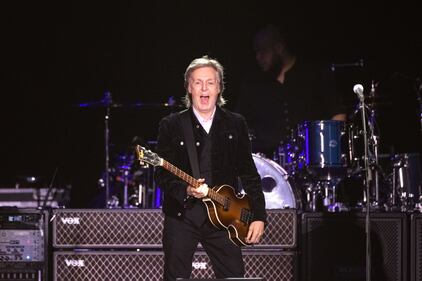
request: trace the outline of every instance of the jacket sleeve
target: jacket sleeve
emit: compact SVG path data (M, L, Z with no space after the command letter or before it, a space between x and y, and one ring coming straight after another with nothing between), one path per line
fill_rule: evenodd
M186 191L187 187L187 183L183 181L162 167L158 167L155 174L155 179L159 187L163 189L166 197L170 196L176 199L182 206L187 195ZM173 136L172 132L176 129L174 123L176 122L171 122L169 117L164 118L160 121L157 142L157 154L165 160L173 164L176 163L176 155L175 148L173 144Z
M247 125L245 120L242 116L237 123L237 129L239 132L239 143L236 157L238 174L241 180L243 188L250 198L250 202L253 213L253 221L257 220L266 222L265 198L262 189L260 177L252 157L251 146L249 138Z

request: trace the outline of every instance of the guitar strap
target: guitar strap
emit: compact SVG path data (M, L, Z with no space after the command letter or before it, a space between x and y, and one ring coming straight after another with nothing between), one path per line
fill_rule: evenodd
M182 111L181 117L182 125L185 137L186 144L188 152L189 159L192 170L192 171L194 178L199 179L200 177L199 167L197 153L196 148L194 144L194 139L193 135L191 115L189 111L187 110L183 112Z

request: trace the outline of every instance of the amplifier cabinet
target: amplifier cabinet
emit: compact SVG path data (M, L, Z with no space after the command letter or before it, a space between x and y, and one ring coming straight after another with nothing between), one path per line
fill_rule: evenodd
M414 281L422 280L422 214L415 214L417 213L411 215L411 248L410 246L411 266L410 268L411 272L411 280Z
M83 252L67 251L56 251L53 257L53 271L54 281L61 281L70 280L74 281L83 280L123 280L127 281L134 280L162 280L163 273L164 257L163 252L153 251L87 251ZM245 277L260 277L264 280L296 281L297 271L297 256L296 252L270 251L244 251L243 256L246 270ZM194 255L191 278L196 279L210 279L215 278L208 256L204 252L200 251Z
M297 236L298 238L297 230L298 228L297 211L292 209L291 210L285 209L271 209L267 211L267 223L264 235L261 242L253 247L256 248L269 248L273 249L275 248L292 249L297 247Z
M301 274L303 274L301 280L306 281L322 280L331 281L358 281L365 280L366 272L366 235L365 226L366 218L364 213L353 214L349 213L303 213L302 220ZM371 273L372 280L385 280L396 281L407 280L407 215L403 213L370 213Z
M162 248L163 213L161 209L58 209L53 211L52 222L52 244L54 248L63 249L70 249L74 248L87 249L123 248L127 249L158 248ZM278 248L284 248L288 249L295 248L297 244L297 215L295 210L268 210L268 222L262 242L254 247L255 249Z
M9 209L0 209L0 280L48 280L48 223L48 212L34 209L18 209L13 208Z
M161 248L162 244L163 216L161 209L63 209L53 210L52 223L52 244L54 248Z

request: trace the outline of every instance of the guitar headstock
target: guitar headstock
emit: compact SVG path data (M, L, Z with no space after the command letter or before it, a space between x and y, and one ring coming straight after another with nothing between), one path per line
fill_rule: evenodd
M139 161L144 162L145 162L154 166L158 166L162 165L162 158L161 158L155 153L139 145L137 145L136 148L136 153Z

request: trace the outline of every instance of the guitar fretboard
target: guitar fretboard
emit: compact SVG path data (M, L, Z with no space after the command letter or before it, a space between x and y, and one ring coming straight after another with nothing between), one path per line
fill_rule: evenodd
M169 162L163 159L162 166L163 167L186 182L190 185L196 188L198 188L201 184L194 178L175 166ZM230 199L218 193L217 192L210 188L207 196L214 201L224 206L224 208L229 209Z
M193 187L197 188L201 185L200 184L197 180L178 168L169 162L163 159L163 161L162 166L169 171L183 180Z

